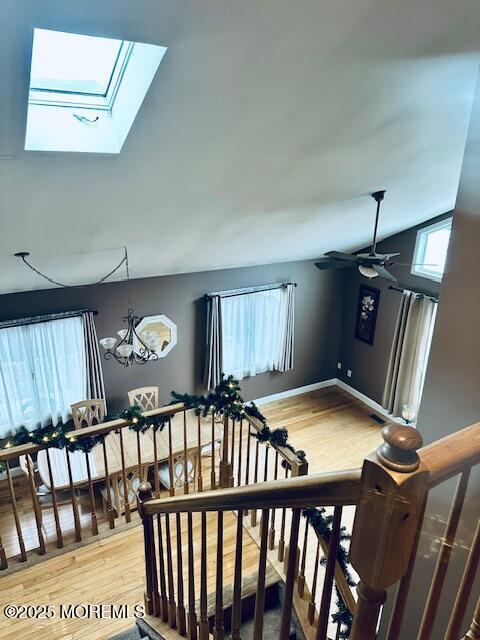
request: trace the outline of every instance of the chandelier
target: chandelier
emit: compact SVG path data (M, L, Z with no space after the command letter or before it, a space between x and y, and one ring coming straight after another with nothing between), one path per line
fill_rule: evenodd
M129 307L128 305L127 315L122 318L123 322L127 324L127 328L124 328L117 331L119 338L113 337L103 338L99 340L100 345L105 349L104 358L108 360L113 358L119 363L126 367L132 366L134 364L144 364L150 361L158 360L159 356L155 350L162 347L154 331L144 331L141 338L137 333L136 328L140 320L139 316L135 314L131 303L130 280L127 248L125 248L125 256L124 260L126 268Z
M129 307L126 315L122 319L128 327L117 331L119 338L111 337L104 338L98 341L105 350L104 358L108 360L113 358L118 362L126 367L136 364L142 364L159 359L157 351L161 351L165 345L153 331L141 331L142 338L136 331L140 318L134 312L131 301L130 279L127 247L125 246L123 259L107 274L92 284L100 284L104 282L125 264ZM20 258L27 267L53 285L65 288L70 288L76 286L62 283L42 272L28 261L30 254L27 250L13 254Z

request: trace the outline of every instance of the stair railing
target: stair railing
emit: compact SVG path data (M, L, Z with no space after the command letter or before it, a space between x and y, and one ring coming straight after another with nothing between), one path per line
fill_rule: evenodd
M86 473L80 481L72 471L73 467L72 454L66 449L59 455L58 450L47 436L42 444L31 443L5 448L0 451L0 463L4 463L11 512L0 523L0 571L10 568L18 562L24 562L34 555L45 555L49 549L43 521L46 507L42 501L45 495L52 501L49 505L55 528L55 546L59 548L66 546L73 526L74 544L116 527L122 519L128 525L132 520L132 511L136 508L135 489L145 479L149 469L153 468L153 479L156 495L160 497L159 461L168 458L172 469L172 422L169 418L163 432L168 435L170 445L166 445L163 435L150 428L146 434L133 434L127 430L131 422L125 419L116 419L68 432L68 436L78 441L96 436L105 436L104 440L89 453L77 452L84 457ZM143 412L143 417L180 416L179 421L186 425L186 407L181 403ZM28 499L32 503L30 512L24 495L20 496L13 470L20 460L24 461L24 471L27 481ZM46 463L44 471L47 477L41 478L34 464L34 458L40 452L44 452ZM7 522L15 532L7 550L2 544L2 533ZM80 489L84 490L83 500L88 502L89 518L82 517L78 494ZM101 488L104 514L100 514L95 494L97 488ZM56 473L55 457L63 469L63 473ZM47 487L41 487L43 480L48 485L48 493L44 494ZM32 535L32 519L36 533ZM58 477L62 478L61 484L57 482ZM20 497L23 501L20 508Z
M318 539L316 557L325 552L326 566L317 616L315 588L312 584L313 600L310 607L316 640L326 640L333 584L341 591L341 580L337 575L337 558L342 507L356 505L349 560L360 577L357 602L352 602L345 591L344 602L354 616L350 640L372 640L376 639L380 614L388 588L399 583L385 640L399 640L429 489L460 474L417 640L431 640L453 544L465 496L470 469L480 462L480 423L420 449L423 440L417 430L407 426L389 425L383 429L384 444L365 460L362 469L281 479L258 484L176 497L164 500L154 499L149 485L142 485L139 496L140 510L144 525L147 580L145 599L148 612L166 621L181 634L193 639L205 640L209 637L208 594L208 569L213 560L207 556L208 543L207 518L212 529L212 517L216 520L215 611L212 629L214 638L221 640L225 637L224 612L224 516L228 511L237 513L232 623L232 638L239 640L241 619L243 524L245 511L261 510L256 600L253 639L262 640L265 579L268 557L269 517L272 509L283 509L293 514L307 507L334 507L334 518L327 549ZM280 640L286 640L289 636L296 581L298 590L305 589L301 553L298 549L298 519L291 517L289 548L297 551L288 553L285 594L282 612ZM450 640L459 639L480 556L480 532L477 528L445 637ZM182 516L187 515L187 557L183 565L177 564L177 593L173 591L172 544L177 547L177 563L183 562L178 550L182 545ZM479 640L479 606L465 639ZM201 556L199 608L195 597L198 574L194 563L195 550ZM183 570L188 578L188 619L184 625ZM169 521L174 515L177 525L176 538L169 543ZM158 527L155 545L154 516ZM200 535L196 520L200 517ZM169 575L168 585L162 577Z

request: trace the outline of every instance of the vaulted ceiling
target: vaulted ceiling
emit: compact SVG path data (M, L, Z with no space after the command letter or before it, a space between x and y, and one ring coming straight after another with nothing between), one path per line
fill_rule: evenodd
M120 260L124 245L128 245L132 276L140 277L317 257L331 249L347 250L369 244L375 208L367 193L387 188L379 235L385 237L454 207L479 58L480 3L476 0L184 0L24 0L3 5L0 50L0 293L34 289L49 286L11 257L17 251L30 250L33 262L54 277L76 285L98 279ZM166 45L168 51L119 156L24 152L32 32L33 26Z

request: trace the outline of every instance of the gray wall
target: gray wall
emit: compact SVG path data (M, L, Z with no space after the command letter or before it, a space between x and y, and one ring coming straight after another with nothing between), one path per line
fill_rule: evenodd
M172 389L184 392L199 391L203 373L205 346L205 318L206 304L203 298L205 292L284 281L297 281L295 319L296 325L295 368L287 373L267 373L242 381L245 399L260 397L334 377L340 336L340 320L343 278L341 274L332 272L319 272L311 261L302 261L247 268L223 270L136 280L132 282L133 306L139 315L165 314L178 325L178 344L169 355L157 362L125 369L115 362L103 361L109 410L119 410L127 405L126 393L129 389L154 383L160 386L162 403L168 401ZM0 296L0 320L82 308L96 309L99 313L96 323L99 338L112 335L123 326L121 319L127 308L127 294L125 282L121 282L78 288L45 290Z
M390 290L388 281L377 278L370 281L359 274L358 270L349 270L345 278L341 337L339 359L342 363L342 370L338 372L338 377L375 401L381 403L386 377L391 347L401 299L400 293ZM360 284L368 284L381 290L374 342L372 346L355 338L355 328ZM453 214L450 212L382 241L378 246L379 252L401 252L396 261L404 263L412 263L417 230ZM399 286L421 291L436 296L441 285L435 281L412 275L409 266L398 266L390 270L399 280ZM352 378L347 377L347 369L352 370Z
M479 80L468 136L456 205L447 267L442 286L437 319L418 422L418 426L426 444L480 420L480 343L479 320L480 316L479 253L480 231L480 84ZM445 525L457 478L438 487L430 494L413 581L414 587L408 604L402 637L415 638ZM442 638L458 589L459 582L480 514L480 469L476 468L472 473L448 572L433 638ZM477 576L466 617L466 629L472 618L474 606L480 594L480 576Z

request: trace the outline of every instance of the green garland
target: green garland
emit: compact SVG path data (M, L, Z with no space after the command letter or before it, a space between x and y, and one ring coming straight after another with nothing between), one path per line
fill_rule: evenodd
M250 434L262 443L268 443L274 446L286 447L301 459L305 459L305 452L296 450L288 441L288 432L284 427L272 430L268 427L266 419L254 402L246 404L241 396L239 382L231 374L227 377L222 374L220 382L213 391L205 395L183 394L172 391L172 403L181 402L189 409L194 409L197 415L204 417L212 414L221 417L226 416L237 421L242 419L247 415L260 421L263 425L263 430ZM282 466L287 467L288 463L283 459Z
M310 507L302 511L302 514L318 535L320 536L328 543L330 538L333 522L333 515L325 515L325 508L320 508ZM336 602L337 610L332 616L332 622L340 625L339 638L342 640L349 640L353 620L353 616L345 605L337 586L336 588ZM340 542L337 553L337 559L346 579L347 583L350 587L357 586L351 574L348 552L344 545L351 539L351 535L347 532L346 528L342 526L340 532ZM326 564L326 558L322 557L321 561L322 566Z
M245 403L240 393L240 387L238 381L231 375L225 378L223 374L221 381L213 391L205 395L186 394L182 394L172 391L172 403L181 402L189 409L194 409L196 415L206 417L212 413L220 417L226 416L234 420L241 420L249 411L253 411L253 402L249 408Z
M30 431L24 426L20 427L4 449L26 444L45 445L60 449L66 449L70 452L80 451L88 454L93 448L104 441L106 434L102 434L88 437L77 437L75 431L69 426L61 423L56 426L51 425ZM153 416L147 417L142 415L141 408L137 405L132 405L119 414L105 416L103 422L119 419L129 422L128 428L135 432L144 433L151 428L155 431L162 430L172 415ZM0 473L6 470L6 463L0 460Z
M174 415L175 414L145 417L142 413L141 407L137 405L132 405L119 414L111 414L105 417L104 422L120 419L125 420L130 423L128 428L133 431L139 433L144 433L151 428L155 431L162 431L165 426Z

